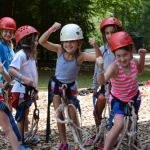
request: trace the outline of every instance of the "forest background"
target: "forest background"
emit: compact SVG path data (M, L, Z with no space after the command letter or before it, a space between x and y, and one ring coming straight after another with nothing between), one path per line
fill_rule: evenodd
M88 37L94 37L96 40L99 47L103 45L101 34L99 28L102 20L107 17L113 16L119 19L123 27L123 30L131 35L134 40L137 49L141 47L146 49L150 52L150 18L150 0L0 0L0 18L5 17L12 17L16 22L18 28L24 25L30 25L34 27L39 31L41 36L49 27L51 27L54 22L59 22L63 26L69 23L76 23L82 28L84 36L84 42L82 47L82 51L87 48L92 48L88 42ZM37 56L38 64L38 69L43 69L54 70L57 56L55 53L48 51L39 45L38 48L38 58ZM55 43L60 43L60 31L57 31L50 36L49 40ZM17 47L15 45L15 51L17 51Z

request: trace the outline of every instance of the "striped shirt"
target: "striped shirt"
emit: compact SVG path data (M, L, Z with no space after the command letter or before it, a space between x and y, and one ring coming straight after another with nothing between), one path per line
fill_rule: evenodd
M116 79L115 80L111 80L112 87L111 89L111 93L116 97L120 99L120 100L124 102L128 102L135 96L138 91L138 85L137 81L138 77L138 71L135 64L133 60L130 61L131 69L131 71L129 75L125 75L123 69L120 64L119 64L117 60L115 60L116 63L118 67L119 71L119 73ZM139 91L139 94L138 99L141 99L141 94ZM112 96L110 96L110 101L112 100Z
M0 95L0 102L4 103L4 98L2 92Z

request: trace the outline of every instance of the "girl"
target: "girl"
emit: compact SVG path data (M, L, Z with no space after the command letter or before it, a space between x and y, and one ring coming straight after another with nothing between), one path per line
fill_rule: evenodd
M115 57L113 53L112 53L108 47L108 43L111 36L116 32L122 31L122 27L118 19L113 17L108 17L103 20L100 26L100 30L102 34L104 45L99 48L96 43L96 40L94 38L90 38L89 41L89 42L94 48L99 50L100 48L101 56L103 57L104 63L104 68L102 69L106 70L106 69L111 63L115 61ZM97 97L98 96L96 103L96 107L95 105L96 110L95 109L93 112L95 120L96 128L100 122L102 118L102 113L105 107L105 104L106 100L104 96L105 91L104 87L106 87L103 85L101 86L100 95L97 95L97 90L99 86L98 82L97 81L97 74L98 66L96 62L95 65L95 69L93 79L93 96ZM88 142L90 145L95 139L96 135L94 135ZM95 115L95 110L96 112L96 114ZM97 113L97 118L96 116ZM99 120L96 119L98 118Z
M60 28L61 24L56 22L53 26L49 29L40 37L39 42L41 45L49 50L56 52L58 57L56 67L55 76L52 80L51 85L52 99L55 111L58 108L61 103L61 97L62 93L61 86L62 82L67 84L69 88L67 88L67 96L71 103L75 105L77 90L77 84L76 79L80 68L84 60L85 61L95 61L95 55L90 54L82 52L80 52L80 50L82 43L83 36L81 28L78 25L74 24L68 24L64 26L61 30L60 35L60 41L62 41L61 45L57 44L54 44L48 41L47 41L49 36L56 30ZM62 142L59 147L60 150L66 150L68 149L68 145L66 142L66 133L65 124L63 124L57 123L59 132L61 139ZM69 113L71 118L77 126L78 126L75 113L72 107L68 109L70 113ZM61 113L59 113L58 117L63 120L63 117ZM75 149L73 150L78 150L78 144L75 144ZM99 52L96 53L99 54Z
M1 125L3 130L7 136L13 149L15 150L19 150L23 148L22 147L18 145L20 144L19 143L17 139L21 140L20 134L17 137L17 134L15 134L15 133L19 132L16 125L14 119L13 121L13 117L9 109L5 107L4 102L4 98L2 92L1 94L2 90L0 93L0 117L1 115L0 120L0 125ZM0 64L0 73L5 81L8 82L12 81L11 80L11 78L9 74L5 72L3 67L4 67L6 61L5 60L3 64ZM3 80L0 81L0 85L2 88L3 84ZM14 132L14 128L16 128L15 132ZM9 120L10 117L10 122ZM9 115L9 119L8 117ZM18 139L17 138L18 137L19 137ZM13 127L13 130L12 128Z
M5 17L0 20L1 37L0 35L0 61L3 63L6 59L6 62L4 66L7 72L9 67L9 66L12 61L14 57L13 44L11 40L13 39L11 38L14 38L16 27L16 23L12 18L8 17ZM12 113L11 95L11 93L12 85L9 85L8 92L8 101L9 107Z
M21 135L22 137L23 128L24 126L24 130L27 131L28 131L28 116L29 110L30 100L29 96L25 94L28 87L26 86L36 87L38 82L38 76L35 59L35 53L37 49L38 43L38 38L39 32L34 28L30 26L26 25L19 28L16 32L15 36L17 44L19 48L19 50L16 54L10 66L8 71L13 77L18 79L12 89L13 97L12 106L18 110L21 111L20 114L23 113L24 115L24 119L20 117L17 118L17 125ZM35 137L34 142L36 142L40 139L36 138ZM25 103L28 108L26 110L25 107ZM32 92L33 91L30 91L30 95ZM23 111L25 108L25 112ZM28 103L28 107L27 105ZM25 123L24 121L25 119Z
M110 79L112 85L110 99L112 106L113 111L116 110L114 120L114 125L108 134L106 138L106 141L104 146L104 150L110 150L116 141L124 126L124 120L126 104L132 100L134 100L135 104L136 113L138 113L138 110L140 105L141 97L141 93L139 92L137 80L138 78L138 74L140 74L143 72L145 59L146 50L141 48L138 52L140 56L139 61L135 58L132 56L133 50L133 42L130 36L125 32L121 31L116 33L112 35L109 41L109 45L111 50L114 54L116 59L113 63L108 66L105 73L103 68L104 66L104 61L102 57L97 57L96 61L98 65L98 72L97 77L98 83L102 85L104 84ZM122 103L124 103L122 108L118 106L122 106ZM117 110L115 109L118 108Z

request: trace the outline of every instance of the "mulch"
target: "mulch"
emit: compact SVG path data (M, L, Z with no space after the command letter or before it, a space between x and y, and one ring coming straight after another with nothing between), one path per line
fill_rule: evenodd
M47 92L40 92L39 95L39 100L37 101L37 105L40 111L39 130L38 128L37 137L41 138L40 139L40 142L35 144L29 144L28 146L34 150L57 150L60 143L61 143L60 138L57 127L57 125L55 117L54 108L52 104L50 109L51 125L51 129L52 133L49 137L49 143L45 143L46 135L46 128L47 108L47 101L48 103L47 96ZM141 141L143 146L145 150L149 150L150 148L150 97L150 87L142 86L140 86L140 87L142 94L142 99L141 106L139 111L138 130L138 136ZM88 139L89 139L93 136L96 131L93 114L93 110L92 93L89 92L89 93L84 96L79 95L78 98L80 100L80 104L82 109L82 126L88 134ZM11 149L11 147L8 140L6 136L2 135L0 135L0 149L3 150L7 150ZM73 150L74 140L73 142L73 138L70 127L66 127L67 133L67 141L70 147L70 150ZM31 123L32 121L32 115L34 107L34 105L32 105L30 109L29 119ZM94 149L93 145L86 145L85 148L87 150L92 150ZM123 145L120 150L123 150L128 149L127 147ZM105 116L108 117L108 111ZM14 109L13 114L14 115L15 114L15 110ZM83 137L84 141L85 137Z

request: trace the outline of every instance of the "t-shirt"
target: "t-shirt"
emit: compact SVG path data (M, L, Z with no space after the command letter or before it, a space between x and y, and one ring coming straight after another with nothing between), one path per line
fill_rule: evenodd
M33 81L33 85L31 86L35 87L37 86L38 80L38 74L36 66L36 64L35 60L30 60L32 59L27 60L26 55L23 50L24 49L20 50L21 51L17 52L11 64L9 65L11 66L15 68L16 68L17 71L24 76L28 78L31 78ZM13 87L11 92L16 92L25 93L25 86L22 85L20 88L20 83L16 81L14 86ZM23 83L22 80L21 82Z

